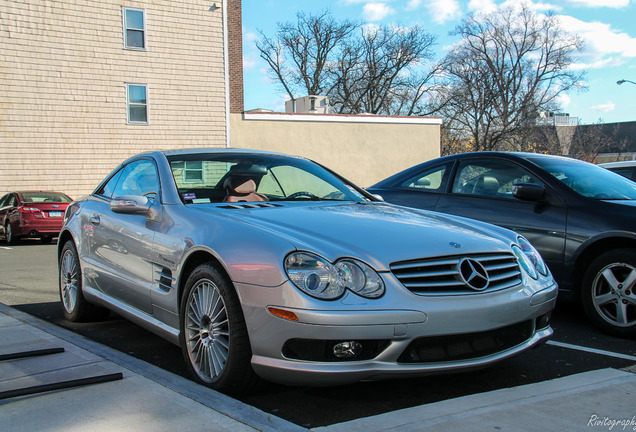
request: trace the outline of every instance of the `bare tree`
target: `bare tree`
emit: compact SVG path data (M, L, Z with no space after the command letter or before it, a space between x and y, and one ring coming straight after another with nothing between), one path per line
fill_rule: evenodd
M438 71L436 66L428 66L434 56L432 49L436 38L417 25L408 29L386 26L380 27L370 26L362 29L360 38L346 41L341 59L333 65L330 71L334 85L328 93L332 106L339 113L365 113L399 115L424 115L428 113L425 107L425 96L436 88L430 84Z
M340 46L359 25L349 20L338 22L326 11L317 16L307 15L302 12L298 14L296 23L278 23L276 39L269 38L261 31L262 38L256 45L262 58L269 64L271 73L291 99L295 99L295 94L300 93L310 95L316 95L325 94L328 89L329 81L326 76L326 68L329 62L337 56L337 52Z
M583 75L569 69L575 53L582 48L582 39L566 32L560 27L556 16L550 14L538 16L525 5L521 9L503 8L487 15L470 15L454 30L453 35L459 35L462 39L447 56L444 63L448 84L446 90L447 104L441 112L446 117L451 117L457 125L473 138L475 150L512 149L515 145L514 139L532 120L538 111L553 109L558 95L580 86Z
M318 95L328 95L333 111L340 113L367 113L397 115L424 115L430 113L427 109L427 96L436 88L431 84L439 68L430 65L434 55L431 47L435 44L435 37L416 26L410 28L365 26L349 21L338 22L325 12L318 16L298 14L297 23L279 23L276 38L269 38L261 31L262 39L256 44L261 56L268 64L273 77L293 100L297 94ZM355 29L360 29L360 33L355 36Z

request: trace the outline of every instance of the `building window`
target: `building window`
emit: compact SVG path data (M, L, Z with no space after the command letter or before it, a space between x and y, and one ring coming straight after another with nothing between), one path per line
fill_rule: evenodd
M129 124L148 124L147 88L147 85L143 84L126 84L127 92L127 120Z
M145 12L141 9L123 8L124 45L125 48L131 49L146 50Z

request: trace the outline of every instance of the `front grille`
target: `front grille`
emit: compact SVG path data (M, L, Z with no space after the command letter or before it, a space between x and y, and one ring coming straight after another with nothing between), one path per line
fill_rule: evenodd
M515 286L521 283L521 272L516 257L511 253L492 253L467 256L455 256L437 257L433 259L421 259L405 261L394 263L390 266L391 271L400 282L413 293L423 295L456 295L480 292L490 292ZM487 274L488 284L482 289L477 289L468 285L460 273L459 264L466 259L470 259L482 265Z
M500 352L518 345L529 339L533 333L533 321L526 321L521 323L491 331L467 334L419 338L413 341L398 359L398 363L418 363L447 362L479 358Z

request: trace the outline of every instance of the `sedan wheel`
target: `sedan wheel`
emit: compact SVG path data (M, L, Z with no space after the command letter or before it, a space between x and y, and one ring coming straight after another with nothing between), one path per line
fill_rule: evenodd
M232 394L239 394L252 389L258 380L250 365L251 351L245 323L240 305L232 284L215 267L205 264L196 268L188 278L181 307L181 326L180 341L186 363L188 368L197 381L219 391Z
M584 308L588 316L600 329L609 334L621 337L636 337L636 254L627 248L604 253L594 260L585 274L583 281L582 299Z
M6 244L10 245L14 243L15 239L12 230L11 224L7 222L5 226L5 240Z
M80 264L76 248L73 242L70 240L65 243L60 255L59 268L59 292L65 318L73 322L99 320L103 319L108 315L108 310L91 304L85 299L82 290L82 276Z

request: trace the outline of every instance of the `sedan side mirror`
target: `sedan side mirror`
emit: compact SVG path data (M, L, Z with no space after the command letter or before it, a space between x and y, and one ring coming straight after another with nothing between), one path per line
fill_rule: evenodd
M536 201L534 202L542 201L545 197L545 186L533 183L520 183L512 185L512 194L515 198L526 201Z
M151 214L151 208L152 203L146 196L126 195L124 196L119 196L113 199L110 204L110 208L114 213L123 214L143 215L150 216Z

